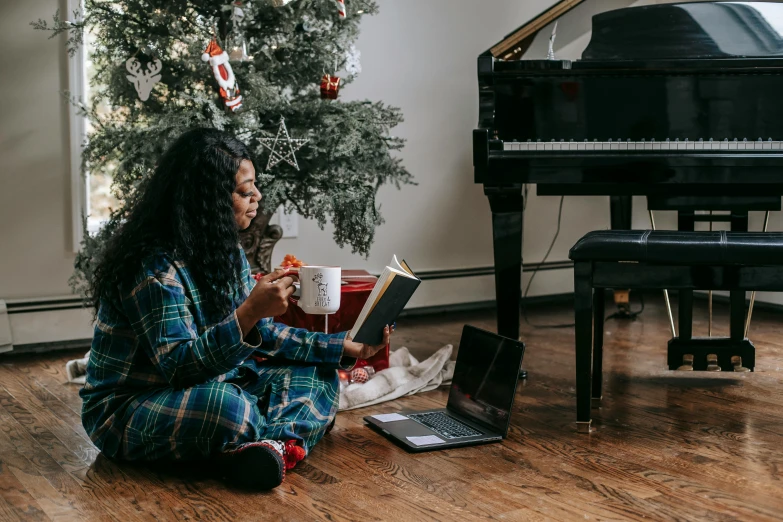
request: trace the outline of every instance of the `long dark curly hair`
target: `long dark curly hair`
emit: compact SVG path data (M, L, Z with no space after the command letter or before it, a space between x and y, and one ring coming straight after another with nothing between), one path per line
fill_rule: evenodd
M116 300L120 286L134 279L147 255L163 252L186 264L200 292L202 303L210 313L225 314L232 310L234 291L240 283L241 265L238 231L232 207L232 194L235 189L235 177L243 160L253 161L248 149L242 142L219 130L200 128L186 132L177 139L162 156L154 173L144 181L130 198L126 213L113 217L113 230L88 281L88 295L96 314L103 299Z

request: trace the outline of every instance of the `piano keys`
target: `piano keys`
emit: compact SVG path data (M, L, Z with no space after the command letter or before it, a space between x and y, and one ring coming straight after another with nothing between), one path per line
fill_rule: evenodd
M687 138L682 141L677 138L673 140L657 141L653 139L646 141L616 140L600 141L596 140L590 141L586 139L582 142L572 140L566 141L562 139L558 141L553 139L548 142L542 142L541 140L521 142L510 141L503 143L505 151L546 152L546 151L563 152L608 151L755 151L771 150L780 151L783 141L759 138L755 141L749 141L745 137L741 142L735 137L731 142L727 138L722 141L715 141L711 138L706 141L702 138L690 142Z
M692 228L695 210L729 210L735 230L747 229L748 210L780 210L783 193L783 4L756 2L703 2L633 7L597 14L593 19L592 38L580 61L521 59L524 47L511 40L531 37L526 25L478 57L479 121L473 135L474 182L482 184L492 212L499 334L514 338L519 336L519 308L522 254L523 185L534 184L539 195L610 195L613 228L630 228L630 202L633 195L647 196L650 209L680 210L680 224ZM562 2L533 21L537 26L577 4Z

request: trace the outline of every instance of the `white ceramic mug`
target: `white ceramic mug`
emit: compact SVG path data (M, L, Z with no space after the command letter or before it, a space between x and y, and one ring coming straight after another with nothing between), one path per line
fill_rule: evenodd
M298 304L306 314L332 314L339 311L341 295L341 268L326 266L302 266L299 270L300 294Z

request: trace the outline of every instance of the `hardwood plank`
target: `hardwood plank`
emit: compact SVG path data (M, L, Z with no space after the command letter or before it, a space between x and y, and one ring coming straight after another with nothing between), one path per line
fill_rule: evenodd
M36 474L28 474L21 470L14 468L10 468L10 470L31 495L35 498L46 516L54 522L67 521L80 521L88 519L88 514L80 510L72 501L68 499L55 489L43 476ZM103 519L107 520L108 516Z
M36 500L14 474L13 469L15 469L0 461L0 520L44 520L48 519L47 515Z

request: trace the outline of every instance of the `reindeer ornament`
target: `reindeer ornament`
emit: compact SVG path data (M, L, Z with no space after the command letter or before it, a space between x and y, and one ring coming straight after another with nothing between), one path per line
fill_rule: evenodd
M142 71L141 63L134 56L126 61L126 68L129 74L126 78L133 83L141 101L147 101L154 85L160 81L161 77L160 73L162 69L162 64L160 60L156 59L147 64L146 71Z

